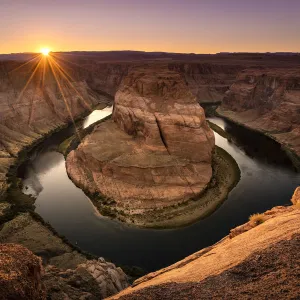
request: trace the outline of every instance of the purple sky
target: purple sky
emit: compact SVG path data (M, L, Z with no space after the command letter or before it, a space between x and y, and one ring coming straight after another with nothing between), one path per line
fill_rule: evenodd
M38 51L43 47L48 47L54 51L81 50L125 50L123 49L154 51L213 53L224 51L289 51L300 52L300 0L172 0L154 0L150 1L136 0L47 0L0 0L0 53Z

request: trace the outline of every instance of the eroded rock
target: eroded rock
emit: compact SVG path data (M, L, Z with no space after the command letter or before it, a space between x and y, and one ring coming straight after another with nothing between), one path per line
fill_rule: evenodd
M41 300L46 299L45 289L42 283L42 268L41 259L36 256L23 246L15 244L0 244L0 299L3 300L11 299L30 300Z
M221 109L218 112L234 121L245 125L250 128L266 133L285 146L295 152L300 157L300 74L299 69L250 69L242 72L238 75L236 82L232 85L224 98Z
M212 131L206 123L204 112L178 73L169 70L166 66L162 65L151 67L143 65L132 69L124 79L115 97L115 104L113 114L113 120L98 125L91 134L87 136L76 150L71 152L67 159L67 169L68 173L75 183L91 193L99 192L106 197L114 199L118 211L123 210L131 214L178 204L200 194L206 187L212 177L211 160L214 144L214 136Z

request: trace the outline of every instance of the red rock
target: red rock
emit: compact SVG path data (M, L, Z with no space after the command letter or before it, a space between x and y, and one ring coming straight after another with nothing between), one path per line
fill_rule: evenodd
M67 170L71 178L80 186L91 192L99 191L103 195L114 199L117 203L117 207L126 209L136 213L146 209L162 208L183 202L200 193L207 185L212 175L211 162L211 157L214 146L214 135L206 123L204 112L190 92L179 74L169 70L163 65L155 67L142 66L132 69L124 79L115 97L115 103L113 115L113 121L103 123L96 127L93 133L85 138L77 150L70 153L67 159Z
M30 251L21 245L13 244L0 244L0 299L3 300L11 299L28 300L39 300L46 299L46 293L41 281L42 269L41 259L36 256Z
M246 126L269 134L277 141L291 149L300 157L300 69L248 69L239 74L236 81L230 88L223 100L222 106L219 112L223 115Z

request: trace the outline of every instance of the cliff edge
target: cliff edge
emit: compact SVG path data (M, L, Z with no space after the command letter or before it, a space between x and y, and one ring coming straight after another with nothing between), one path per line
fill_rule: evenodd
M150 299L240 299L297 299L299 294L300 256L299 250L300 246L300 187L295 191L292 201L295 205L287 207L276 207L262 214L251 217L249 222L232 230L230 234L214 245L204 249L168 267L140 278L130 287L109 299L135 300Z
M271 137L283 145L297 156L299 161L300 151L300 69L247 69L239 73L235 83L231 86L229 91L225 95L222 105L217 111L221 115L247 127L264 133Z

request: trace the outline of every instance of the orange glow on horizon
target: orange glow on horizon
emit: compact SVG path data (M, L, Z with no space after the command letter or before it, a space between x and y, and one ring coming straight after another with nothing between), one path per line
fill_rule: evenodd
M40 53L41 53L45 56L48 56L50 52L50 49L48 48L41 48Z

